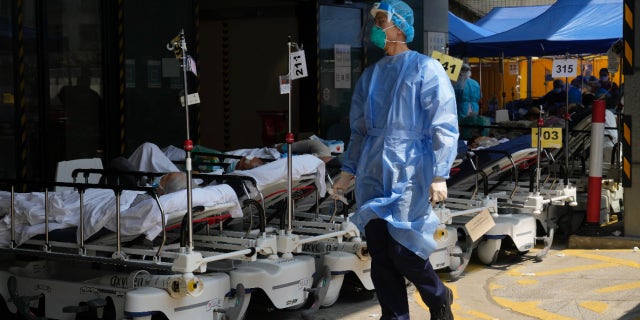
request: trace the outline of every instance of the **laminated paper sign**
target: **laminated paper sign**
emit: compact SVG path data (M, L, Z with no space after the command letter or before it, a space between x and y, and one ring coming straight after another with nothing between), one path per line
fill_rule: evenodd
M488 209L484 209L477 215L465 224L465 228L468 234L474 243L478 239L493 227L495 223Z

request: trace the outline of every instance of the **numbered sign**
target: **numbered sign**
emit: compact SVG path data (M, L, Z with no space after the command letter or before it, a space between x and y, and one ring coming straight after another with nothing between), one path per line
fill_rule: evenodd
M562 128L542 128L542 135L541 144L542 148L562 148ZM532 128L532 135L531 133L532 141L532 147L537 149L538 141L538 128Z
M519 73L519 67L517 62L510 62L508 65L509 74L512 75L518 75Z
M308 76L307 72L306 61L303 49L298 51L292 52L290 54L290 80L294 80L300 78Z
M462 60L453 57L434 50L432 54L432 58L438 60L442 65L447 74L452 81L457 81L463 62Z
M553 59L552 76L553 78L572 77L576 76L577 70L577 59Z

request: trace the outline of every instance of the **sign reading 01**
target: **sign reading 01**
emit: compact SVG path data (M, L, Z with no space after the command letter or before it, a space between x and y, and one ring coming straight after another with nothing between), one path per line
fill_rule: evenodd
M438 60L442 65L447 74L452 81L457 81L463 62L462 60L453 57L434 50L432 53L432 58Z
M544 148L562 148L562 128L542 128L542 133L541 146ZM532 137L532 148L537 148L538 142L538 128L532 128L531 139Z

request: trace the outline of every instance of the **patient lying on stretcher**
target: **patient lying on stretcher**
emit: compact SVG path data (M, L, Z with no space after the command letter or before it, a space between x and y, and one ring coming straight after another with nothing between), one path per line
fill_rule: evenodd
M76 191L48 192L48 201L45 202L45 192L21 193L15 194L15 242L19 244L45 232L45 203L48 203L48 227L51 235L59 235L61 238L49 237L54 241L76 242L80 236L80 194ZM123 236L134 236L143 235L150 240L154 239L162 230L160 210L154 198L142 191L123 190L120 196L121 230ZM88 188L83 195L84 231L85 240L90 240L107 232L115 232L117 228L116 219L117 209L114 191L110 189ZM164 175L160 180L156 189L165 214L175 211L186 210L186 177L184 173L175 172ZM228 203L231 217L241 217L242 213L236 194L228 185L197 187L192 192L192 206L210 206ZM11 223L10 206L2 205L0 209L0 245L8 245L11 238ZM11 193L0 191L0 203L9 204L11 200Z
M272 147L267 147L247 149L241 149L224 152L200 146L194 148L195 159L198 160L199 157L212 157L219 156L218 161L226 162L228 165L224 171L228 173L237 170L248 170L253 169L266 163L284 157L287 153L288 144L277 144ZM319 140L306 139L291 143L291 150L293 155L308 154L316 156L324 162L327 168L341 168L341 163L339 158L332 155L329 147ZM185 159L185 154L184 150L171 146L162 149L162 152L169 160L157 160L158 163L163 163L174 161L181 161ZM151 143L145 143L138 148L132 157L134 162L139 162L137 154L154 154L154 157L158 157L159 148ZM137 151L145 148L148 151ZM168 166L163 164L161 167L168 168ZM151 151L155 148L158 151ZM227 158L224 156L232 156Z

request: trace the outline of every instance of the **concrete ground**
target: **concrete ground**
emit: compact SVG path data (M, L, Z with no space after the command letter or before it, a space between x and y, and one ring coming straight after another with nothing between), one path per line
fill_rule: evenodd
M640 319L640 239L633 239L617 237L596 237L572 236L556 243L541 262L536 262L534 258L539 247L523 255L501 255L495 265L486 266L474 259L460 279L454 282L448 282L448 273L442 272L441 277L454 292L453 310L455 319L475 319L479 320L496 319L514 320L523 319L547 319L551 320L580 319ZM247 319L303 319L320 320L341 319L346 320L379 319L380 309L374 295L344 292L334 306L322 309L306 317L299 311L252 312L247 315ZM413 286L408 286L411 319L429 319L428 310L421 301Z

